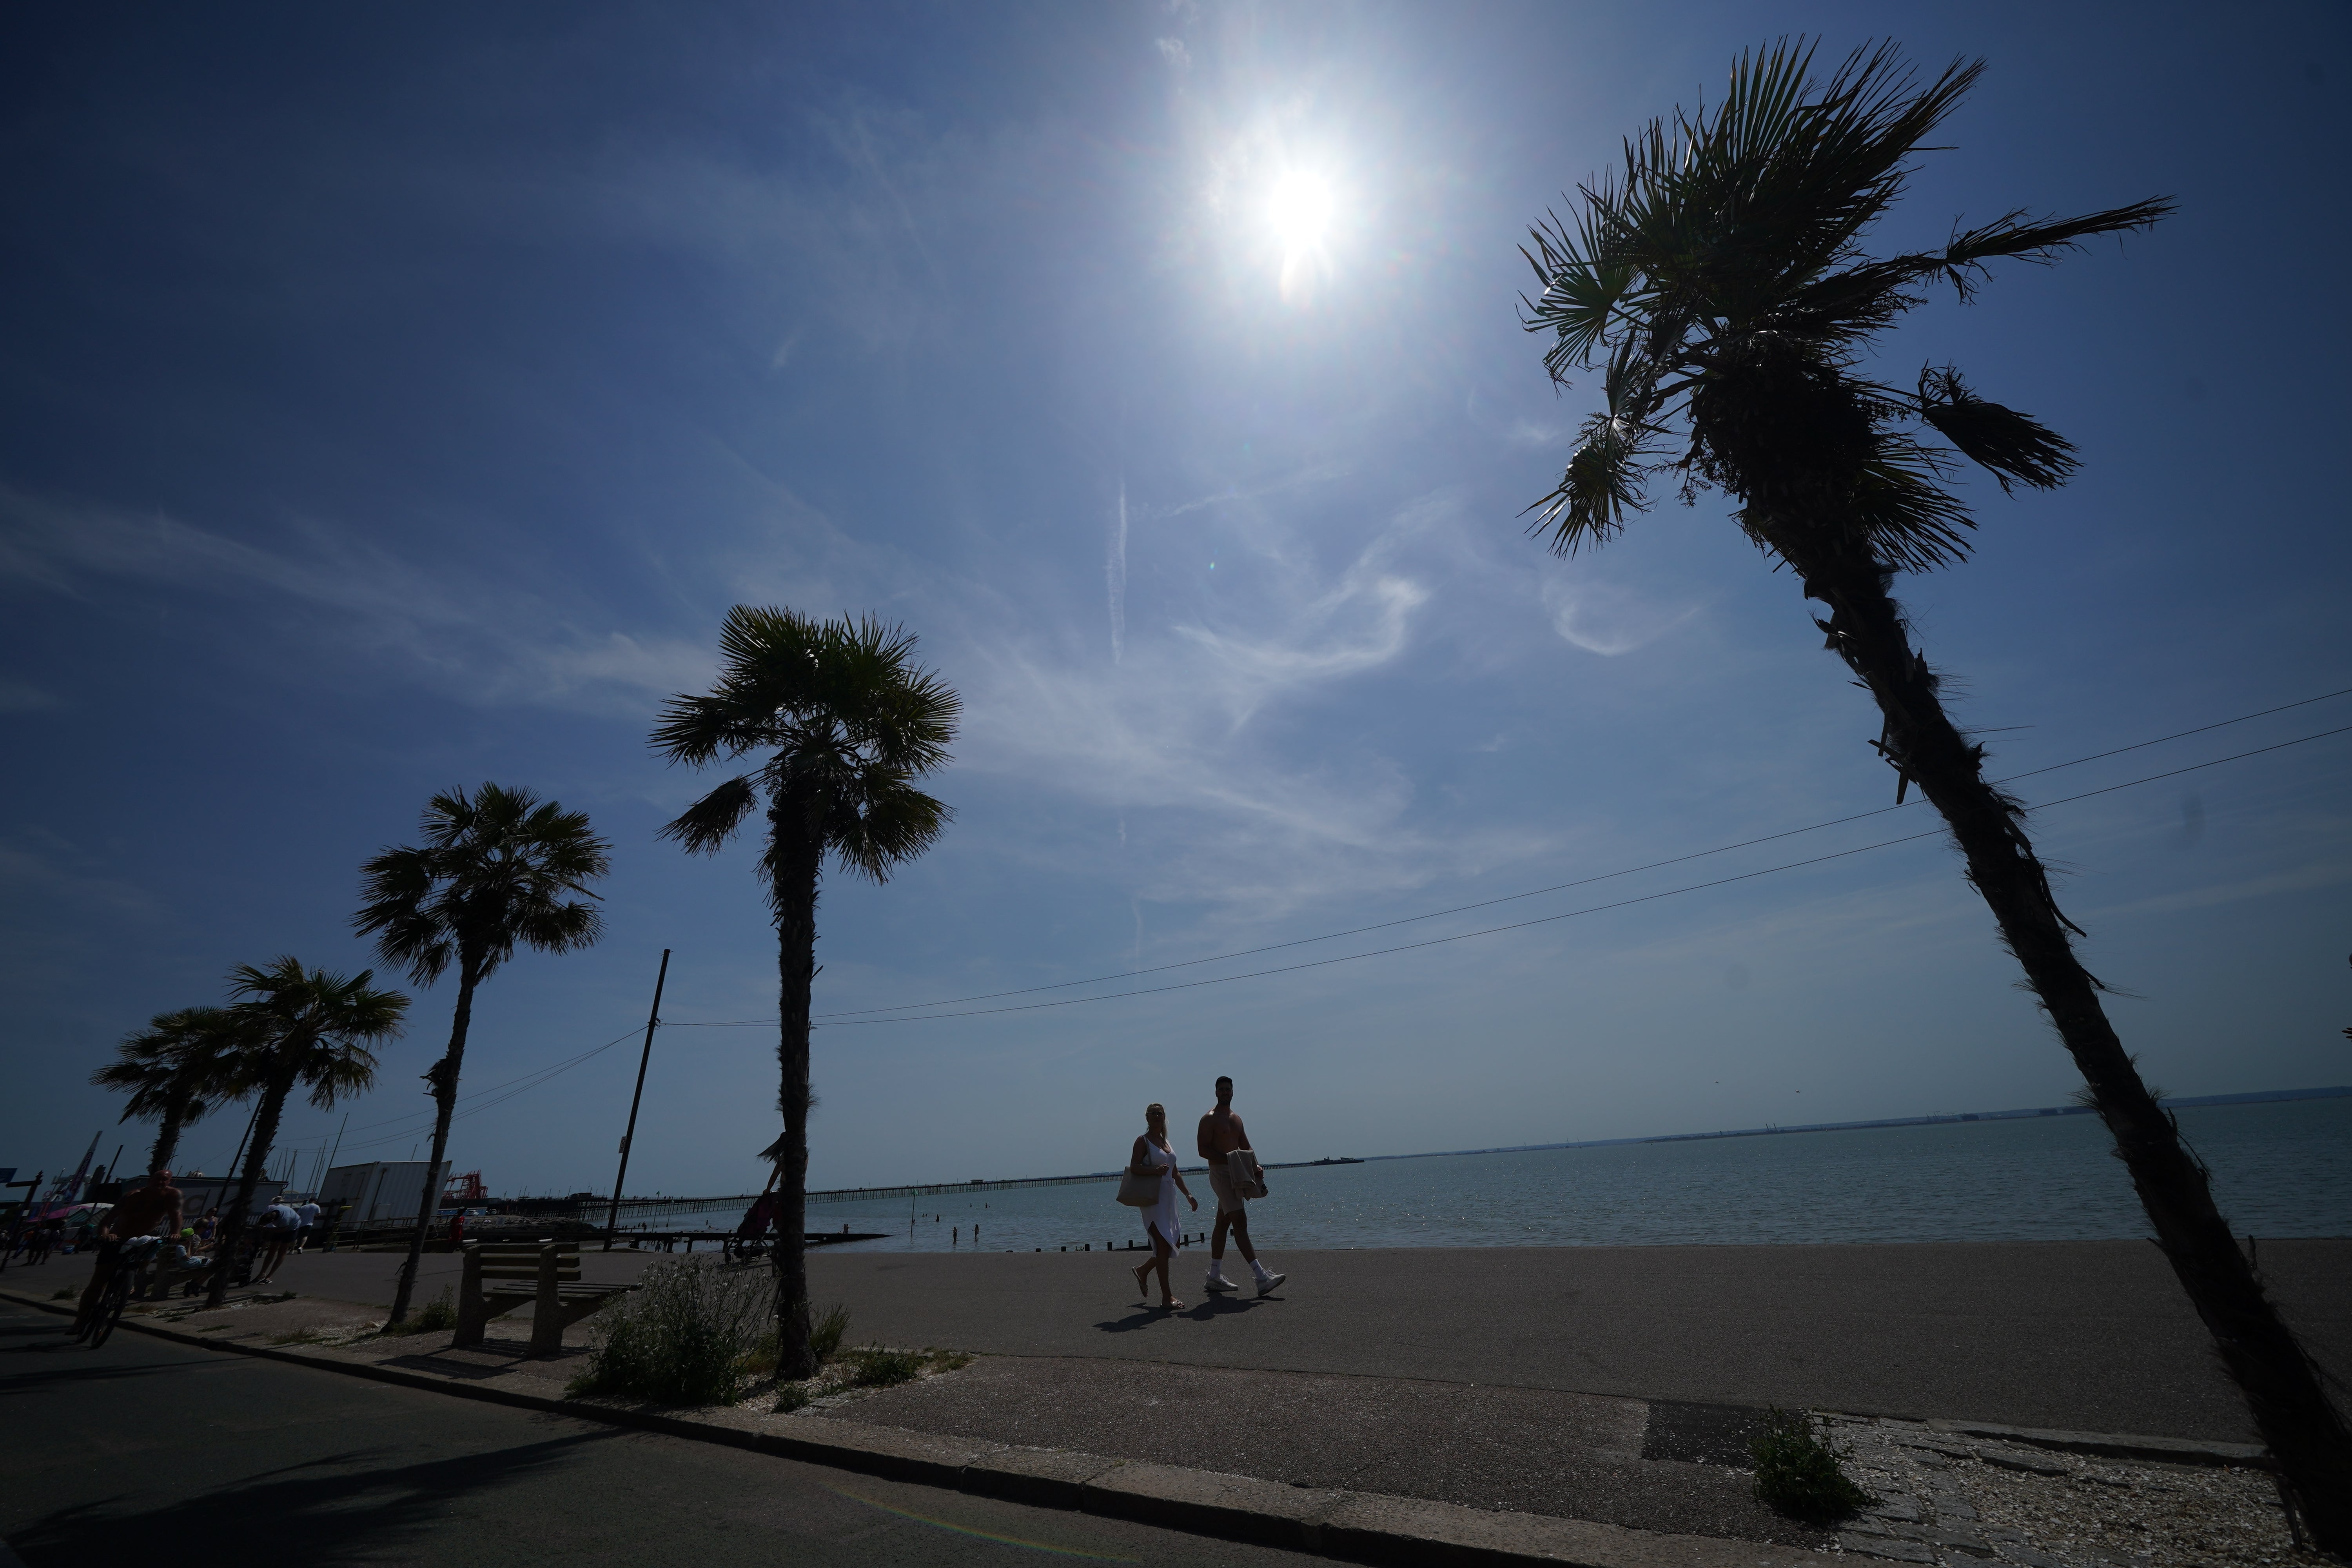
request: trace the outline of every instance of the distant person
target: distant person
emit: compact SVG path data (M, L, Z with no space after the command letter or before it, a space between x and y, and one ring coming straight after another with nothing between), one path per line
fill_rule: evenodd
M314 1199L295 1206L295 1212L299 1220L295 1248L298 1254L306 1251L308 1244L314 1237L321 1212L320 1206Z
M1251 1151L1242 1119L1232 1110L1233 1079L1220 1076L1215 1082L1216 1107L1200 1120L1197 1150L1208 1163L1211 1185L1217 1201L1205 1289L1215 1294L1238 1290L1238 1286L1224 1278L1222 1264L1229 1231L1255 1280L1259 1298L1267 1295L1285 1282L1287 1275L1270 1272L1258 1258L1249 1235L1243 1185L1237 1175L1256 1180L1263 1195L1262 1173Z
M218 1210L216 1206L207 1209L195 1224L196 1239L199 1251L208 1249L215 1236L218 1228Z
M119 1266L122 1246L129 1238L158 1233L173 1236L181 1228L183 1194L173 1183L171 1171L163 1169L152 1173L145 1184L124 1194L121 1200L108 1213L100 1229L97 1261L80 1302L82 1311L90 1310Z
M1129 1163L1132 1170L1159 1166L1162 1171L1158 1199L1152 1206L1140 1210L1154 1257L1132 1269L1139 1291L1149 1297L1148 1274L1157 1269L1162 1310L1181 1310L1186 1304L1173 1298L1170 1268L1173 1252L1181 1246L1182 1232L1174 1201L1179 1190L1196 1212L1198 1202L1184 1183L1169 1138L1164 1107L1156 1101L1146 1108L1147 1130L1135 1141Z
M260 1217L253 1271L252 1283L257 1287L268 1285L292 1247L299 1227L299 1215L289 1206L281 1204L269 1206Z

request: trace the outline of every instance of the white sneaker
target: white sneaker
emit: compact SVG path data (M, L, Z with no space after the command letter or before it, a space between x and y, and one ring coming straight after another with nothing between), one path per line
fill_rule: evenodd
M1257 1295L1262 1298L1271 1293L1286 1280L1286 1274L1261 1271L1256 1277Z
M1237 1292L1239 1286L1225 1279L1220 1274L1212 1273L1205 1278L1204 1288L1207 1291L1213 1293Z

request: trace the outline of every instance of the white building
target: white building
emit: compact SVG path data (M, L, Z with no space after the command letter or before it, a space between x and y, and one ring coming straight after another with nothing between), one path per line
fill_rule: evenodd
M437 1214L438 1197L450 1168L448 1161L436 1165L429 1162L373 1163L335 1167L326 1173L320 1191L321 1223L331 1225L341 1209L341 1224L347 1226L415 1221L422 1206L427 1215Z

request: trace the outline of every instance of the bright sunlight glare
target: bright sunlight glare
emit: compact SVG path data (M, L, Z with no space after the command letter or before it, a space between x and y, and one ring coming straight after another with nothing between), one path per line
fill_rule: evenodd
M1296 252L1309 249L1320 243L1332 215L1332 197L1329 186L1320 176L1297 172L1285 174L1275 183L1268 200L1268 216L1286 249Z

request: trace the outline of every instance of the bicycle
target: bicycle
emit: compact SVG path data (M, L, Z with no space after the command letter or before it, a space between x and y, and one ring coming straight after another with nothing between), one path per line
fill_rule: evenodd
M117 1255L106 1285L94 1302L77 1315L74 1342L85 1342L93 1350L102 1347L121 1316L136 1283L152 1260L160 1243L154 1237L136 1237L125 1242Z

